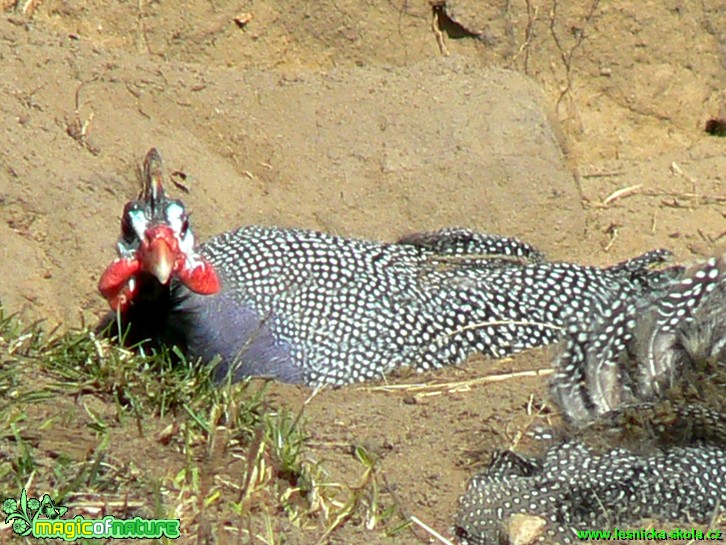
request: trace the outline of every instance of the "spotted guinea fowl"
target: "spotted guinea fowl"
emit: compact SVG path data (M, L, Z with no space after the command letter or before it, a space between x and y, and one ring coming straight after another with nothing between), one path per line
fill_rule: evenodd
M534 543L579 544L582 532L619 529L626 530L650 526L639 522L648 519L658 521L655 528L666 529L668 523L682 523L676 526L691 528L696 525L706 532L716 510L726 499L726 450L710 445L672 448L643 455L619 448L596 454L581 442L571 441L552 447L542 459L527 458L511 452L501 453L491 466L471 480L466 494L462 499L455 532L460 545L529 545Z
M694 267L680 282L675 283L664 293L650 293L640 298L617 300L604 312L587 323L574 321L569 324L562 347L556 359L556 373L552 385L553 396L571 421L584 423L626 404L656 398L675 383L681 373L693 374L694 367L716 360L726 366L726 262L723 258L713 259Z
M656 289L673 275L671 270L651 271L668 257L666 251L652 252L607 269L545 262L537 249L515 239L481 234L460 228L411 235L391 244L344 238L307 230L254 226L223 233L197 247L183 202L166 197L163 187L160 155L152 148L144 163L144 188L139 198L126 204L122 217L117 259L105 270L98 287L117 315L130 343L149 339L157 344L177 345L190 356L208 361L218 358L216 378L258 375L309 385L349 383L378 377L405 364L423 370L460 362L476 351L498 358L523 349L555 341L567 315L590 315L606 302Z
M488 468L473 478L463 499L455 530L462 545L481 545L515 543L578 543L577 531L637 527L641 518L657 519L659 528L664 521L681 523L680 527L700 524L705 534L719 508L726 505L726 309L726 256L699 264L662 293L614 303L608 311L588 322L570 323L555 361L557 373L551 389L568 422L554 433L557 442L540 457L528 457L508 451L497 454Z

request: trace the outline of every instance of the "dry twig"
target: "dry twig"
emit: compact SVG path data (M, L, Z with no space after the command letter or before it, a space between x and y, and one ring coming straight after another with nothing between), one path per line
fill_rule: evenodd
M527 14L528 21L525 30L525 41L520 46L511 60L511 64L513 65L521 54L524 53L523 69L525 74L528 74L529 58L530 47L534 33L534 26L538 18L539 10L539 6L532 7L531 0L526 0Z
M599 5L599 0L593 0L589 10L583 21L582 28L576 30L575 34L577 38L576 43L566 52L559 37L555 28L557 17L558 0L554 0L550 12L550 24L549 29L559 53L566 71L566 86L561 92L556 104L556 110L559 111L560 104L566 95L572 88L572 63L574 54L584 41L586 34L586 28L593 17Z
M518 378L535 377L539 377L551 375L555 370L551 368L544 368L506 373L494 374L476 378L457 381L405 384L394 384L378 386L365 386L361 389L374 392L390 392L401 391L421 397L435 395L439 395L443 393L454 393L470 391L474 387L484 384L500 382Z
M444 4L434 4L432 7L432 31L434 32L440 51L443 56L449 56L450 54L446 46L444 36L441 27L440 17L444 8Z
M617 190L604 199L601 206L606 207L618 200L635 194L642 188L642 184L638 184L631 186Z
M619 235L619 228L620 226L612 222L606 231L609 236L609 240L603 250L608 253L612 248Z
M454 545L453 543L435 530L424 523L414 515L411 515L410 518L411 521L423 529L433 537L441 543L445 545Z
M82 82L77 88L75 92L75 110L72 118L66 121L66 133L94 155L100 154L100 149L91 142L88 136L88 130L95 114L91 112L86 120L82 121L80 117L80 90L89 82Z

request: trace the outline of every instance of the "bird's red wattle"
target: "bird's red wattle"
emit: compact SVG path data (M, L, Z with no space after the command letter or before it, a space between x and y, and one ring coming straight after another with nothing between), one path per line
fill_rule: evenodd
M181 267L177 275L187 288L196 293L203 295L211 295L217 293L221 288L221 283L217 274L213 266L204 259L199 265L191 268L185 267Z
M141 269L141 264L139 260L135 258L117 258L108 266L102 275L98 287L100 292L106 299L113 310L123 310L128 304L133 295L129 286L129 280Z

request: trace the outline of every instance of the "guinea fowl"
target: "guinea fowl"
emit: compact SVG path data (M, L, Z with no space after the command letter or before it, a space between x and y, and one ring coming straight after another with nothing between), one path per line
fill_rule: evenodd
M704 536L726 502L726 277L726 255L694 267L662 293L613 303L607 312L586 321L569 325L555 362L556 376L551 387L568 423L554 434L557 442L542 455L531 457L508 451L498 453L488 467L472 479L462 502L455 529L460 545L501 545L509 543L579 543L578 531L638 527L641 519L657 519L656 530L669 522L690 529L701 524ZM630 538L645 539L645 533Z
M146 156L143 173L144 188L139 198L126 204L122 217L117 259L103 273L99 286L129 344L148 340L158 345L176 345L189 356L209 362L217 358L216 378L220 380L231 373L233 380L252 375L311 385L349 383L378 377L405 364L423 370L459 363L475 351L499 358L525 348L554 342L568 316L589 316L611 301L658 289L678 272L650 270L669 256L665 251L655 251L606 269L545 261L537 250L519 240L456 229L414 234L390 244L334 236L313 231L254 226L224 233L197 247L184 205L164 193L160 156L154 148Z

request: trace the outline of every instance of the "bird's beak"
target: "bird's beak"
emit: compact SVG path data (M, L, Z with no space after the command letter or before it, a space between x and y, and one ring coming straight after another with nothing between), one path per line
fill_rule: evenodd
M163 285L167 284L174 268L175 259L175 255L167 242L164 238L156 238L151 241L141 257L142 269L153 275Z

